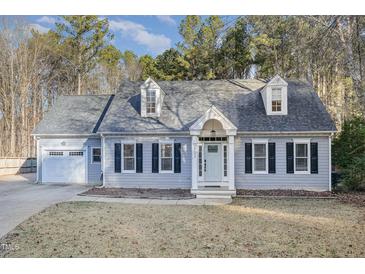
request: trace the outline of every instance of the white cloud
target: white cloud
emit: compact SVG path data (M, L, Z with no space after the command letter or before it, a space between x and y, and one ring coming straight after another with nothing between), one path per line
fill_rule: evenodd
M57 21L58 20L54 17L46 16L42 16L41 18L37 19L37 22L41 23L50 24L52 25L56 23Z
M111 29L116 32L120 32L122 36L128 37L134 41L138 44L146 47L153 53L158 54L171 47L171 39L162 34L155 34L148 31L143 25L126 20L113 20L109 21Z
M46 33L51 29L49 28L48 28L36 23L31 23L33 24L29 24L29 28L39 32L42 33Z
M175 26L176 24L176 22L171 16L167 15L157 15L156 18L160 21L164 23L166 23L170 25Z

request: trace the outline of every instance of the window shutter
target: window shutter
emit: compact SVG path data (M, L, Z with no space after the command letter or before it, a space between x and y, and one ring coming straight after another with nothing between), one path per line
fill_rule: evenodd
M153 143L152 146L152 173L158 173L159 171L159 144L157 143Z
M286 143L286 148L287 166L287 173L294 173L294 143L290 142L291 143Z
M143 173L143 144L141 143L137 143L136 146L136 173Z
M245 173L252 173L252 143L245 143Z
M318 143L311 143L310 146L310 150L311 156L310 154L311 160L310 158L311 169L311 173L314 174L318 174Z
M268 158L269 166L269 173L276 173L276 150L275 143L268 143L268 154L269 160Z
M114 146L114 167L115 173L121 173L121 144L119 143L115 143Z
M181 143L174 143L174 173L181 173Z

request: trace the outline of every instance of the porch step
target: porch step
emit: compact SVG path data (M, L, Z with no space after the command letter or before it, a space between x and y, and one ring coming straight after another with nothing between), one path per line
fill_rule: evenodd
M210 188L201 188L193 190L192 188L191 193L196 195L197 198L210 199L216 199L220 198L227 199L231 198L236 195L236 190L231 190L219 188L214 188L208 187Z

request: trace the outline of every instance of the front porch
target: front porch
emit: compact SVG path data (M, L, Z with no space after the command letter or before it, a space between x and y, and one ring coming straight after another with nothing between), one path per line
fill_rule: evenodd
M237 129L216 107L212 106L198 121L191 126L190 133L192 136L192 184L191 193L195 194L200 198L227 198L236 194L234 180L234 136L236 135Z

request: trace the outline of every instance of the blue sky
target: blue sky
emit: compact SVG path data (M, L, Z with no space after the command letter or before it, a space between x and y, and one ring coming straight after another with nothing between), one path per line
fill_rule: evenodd
M109 19L110 27L115 37L114 41L112 43L122 51L128 50L132 50L138 55L150 54L155 56L167 49L176 45L181 39L181 37L178 32L178 27L184 16L149 16L104 16ZM54 27L54 23L58 20L58 16L27 16L27 20L33 27L41 32L45 32Z

